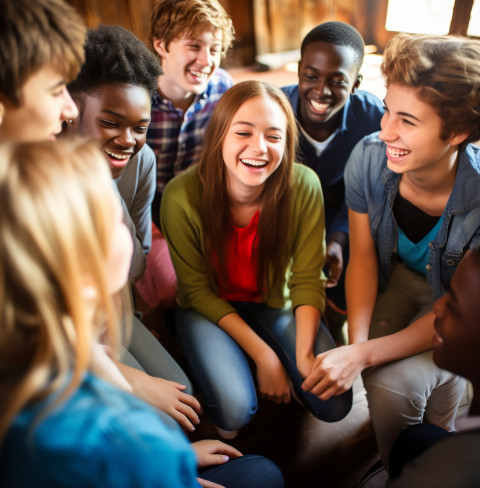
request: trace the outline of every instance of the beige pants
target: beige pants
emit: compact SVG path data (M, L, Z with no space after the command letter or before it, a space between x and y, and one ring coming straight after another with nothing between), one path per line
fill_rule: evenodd
M435 424L448 430L453 430L456 413L465 388L465 380L436 366L432 358L432 350L365 370L363 376L371 418L374 427L381 460L388 470L388 458L390 450L399 433L407 427L425 421ZM425 276L409 268L402 263L395 261L386 291L378 297L370 329L370 338L381 337L401 330L420 317L431 311L433 304L433 295Z

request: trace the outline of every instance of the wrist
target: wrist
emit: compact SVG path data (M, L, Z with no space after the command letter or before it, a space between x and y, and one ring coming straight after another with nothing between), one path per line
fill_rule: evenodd
M363 369L375 366L373 355L372 341L366 340L367 341L358 342L354 344L358 351L362 360Z
M339 244L342 249L342 251L345 247L348 240L348 236L349 235L344 232L340 231L335 231L337 232L332 233L329 239L329 243L335 242L335 243Z

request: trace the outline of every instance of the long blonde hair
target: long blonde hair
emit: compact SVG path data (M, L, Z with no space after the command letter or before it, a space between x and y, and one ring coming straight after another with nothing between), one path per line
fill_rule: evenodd
M55 404L60 403L76 389L89 365L91 345L98 337L101 328L107 330L111 345L116 347L120 338L117 332L115 308L107 286L106 258L110 249L112 211L112 201L105 197L112 189L108 166L96 144L79 139L25 144L5 144L0 147L0 204L2 211L0 222L0 375L0 442L14 418L22 408L61 389ZM86 284L95 291L94 298L86 299Z
M291 217L292 179L293 163L297 142L297 131L294 113L288 100L280 89L270 83L253 80L239 83L230 88L221 98L213 113L206 132L204 147L199 163L198 169L203 188L200 206L207 256L217 255L220 263L219 270L226 270L225 257L228 235L233 226L230 208L230 201L227 190L227 176L222 154L222 146L228 129L235 114L242 105L253 98L262 97L268 98L276 102L285 114L286 120L286 142L282 160L278 168L266 181L262 196L262 211L260 215L258 227L257 270L257 282L261 291L284 278L289 259L288 236ZM210 273L217 282L219 277L210 259L207 264Z

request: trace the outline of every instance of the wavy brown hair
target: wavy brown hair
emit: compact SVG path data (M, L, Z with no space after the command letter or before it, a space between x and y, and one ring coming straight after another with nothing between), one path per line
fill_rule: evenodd
M0 204L3 212L0 221L0 378L0 442L14 418L25 406L45 398L55 392L60 392L51 408L67 398L79 385L89 365L91 345L105 329L111 344L115 349L120 340L113 300L109 292L106 261L111 246L112 216L113 208L107 192L113 193L108 165L96 144L78 139L64 141L23 144L3 144L0 148ZM85 289L87 282L95 289L94 298L85 299Z
M286 116L286 141L284 153L279 167L266 181L261 198L261 210L258 225L257 270L257 282L260 289L264 291L270 286L284 278L290 256L288 238L291 225L292 171L297 141L297 131L294 113L288 100L280 89L266 82L250 80L236 84L223 95L213 113L206 133L204 147L199 163L198 171L203 187L200 211L208 260L208 268L217 283L219 277L211 261L213 255L218 256L219 270L225 270L227 240L233 227L229 196L227 190L227 174L222 155L223 142L234 115L245 102L257 97L269 98L277 103Z
M443 122L441 137L445 140L458 133L470 133L462 145L480 139L480 41L454 36L424 35L401 33L390 40L385 49L381 69L386 79L387 89L390 84L395 83L416 89L420 99L434 108Z

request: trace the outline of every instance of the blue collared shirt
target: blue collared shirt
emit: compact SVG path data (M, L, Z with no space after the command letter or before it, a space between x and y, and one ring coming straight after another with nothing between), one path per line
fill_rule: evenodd
M297 161L309 166L316 172L320 179L325 201L325 217L327 240L333 232L340 231L348 234L348 213L344 199L344 187L343 176L346 163L356 143L365 136L380 129L380 121L384 113L383 102L374 94L358 89L354 94L351 94L343 108L341 124L337 130L333 139L318 157L315 149L303 134L299 130L299 147L297 153ZM299 99L298 84L284 87L282 89L289 99L298 121Z
M169 180L198 161L202 150L206 129L212 113L220 98L233 84L233 80L227 72L218 68L208 83L205 91L201 94L197 95L191 105L186 111L174 108L170 101L162 98L158 92L153 95L152 102L151 122L147 134L147 142L155 153L157 163L157 193L161 194Z
M366 137L356 145L350 157L345 170L346 202L348 207L359 213L368 213L371 233L376 244L379 267L379 292L384 289L389 276L392 257L397 250L398 238L397 226L392 210L394 201L397 194L401 175L393 172L387 166L386 145L379 139L377 133ZM455 270L466 251L480 244L480 148L470 144L459 154L457 171L454 186L444 211L442 223L438 232L429 245L430 250L426 270L426 276L436 300L445 294Z

